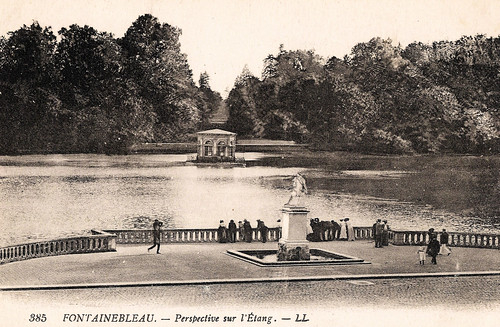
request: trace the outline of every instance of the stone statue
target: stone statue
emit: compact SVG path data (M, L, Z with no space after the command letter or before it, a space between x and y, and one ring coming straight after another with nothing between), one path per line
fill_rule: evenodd
M306 182L303 176L299 173L297 173L293 180L293 186L291 195L288 201L285 205L293 206L297 206L299 205L300 197L303 195L307 194L307 189Z

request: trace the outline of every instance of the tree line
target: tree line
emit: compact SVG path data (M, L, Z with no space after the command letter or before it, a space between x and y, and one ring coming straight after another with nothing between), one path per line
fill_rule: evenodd
M181 53L179 38L181 30L167 24L162 24L152 15L141 15L128 29L123 37L117 38L106 32L100 32L89 26L72 25L67 28L61 28L56 36L50 27L42 27L36 22L12 32L0 39L0 153L7 154L16 153L20 150L30 151L116 153L124 153L132 144L149 141L183 141L191 133L207 125L211 113L219 107L222 100L221 96L210 88L208 73L201 74L199 87L195 85L185 54Z
M482 35L465 36L456 41L442 41L431 44L413 43L404 48L380 37L357 45L343 58L322 58L310 50L286 50L281 45L277 54L271 54L264 59L264 67L260 78L254 76L246 67L238 77L226 100L210 88L208 74L202 73L196 86L185 54L180 51L180 29L159 21L151 15L142 15L132 24L121 39L88 26L71 25L54 33L50 27L42 27L36 22L0 37L0 154L12 154L22 150L37 152L64 152L124 153L134 144L142 142L187 141L198 130L208 127L211 115L224 104L230 114L225 128L238 133L240 137L281 139L307 143L316 149L392 153L500 153L500 38L488 38Z
M226 101L229 111L228 128L242 135L305 142L318 149L390 153L500 153L500 38L488 38L482 35L463 37L456 41L440 41L429 45L415 42L404 48L398 45L393 45L390 39L373 38L368 42L355 45L350 54L341 59L334 57L325 60L311 51L296 50L288 51L281 45L278 54L272 54L265 58L261 79L256 77L246 68L236 79L235 84Z

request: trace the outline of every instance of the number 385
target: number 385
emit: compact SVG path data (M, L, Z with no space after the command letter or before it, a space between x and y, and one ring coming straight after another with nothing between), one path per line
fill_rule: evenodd
M47 318L46 319L46 314L31 314L29 320L29 322L46 322Z

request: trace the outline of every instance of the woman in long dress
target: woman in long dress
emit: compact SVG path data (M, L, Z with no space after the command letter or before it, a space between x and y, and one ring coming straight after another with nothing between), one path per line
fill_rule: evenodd
M221 243L226 243L227 241L227 230L224 223L224 220L220 220L220 224L217 232L218 234L218 241Z
M348 241L354 241L355 239L354 233L354 229L351 223L349 218L345 218L344 221L346 223L347 235Z
M443 229L443 230L440 237L440 244L441 244L439 253L437 254L444 255L450 255L451 253L451 251L448 246L449 239L449 235L446 231L446 229Z
M346 223L343 218L342 220L341 218L340 223L340 235L339 239L342 240L346 240L347 238L347 228Z

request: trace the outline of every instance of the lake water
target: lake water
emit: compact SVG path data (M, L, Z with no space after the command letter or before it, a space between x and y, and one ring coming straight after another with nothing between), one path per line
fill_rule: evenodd
M256 220L261 219L270 227L274 227L281 216L280 209L289 197L292 176L301 171L307 180L310 193L302 202L310 211L309 216L328 220L349 217L355 226L371 226L377 218L387 219L393 229L425 230L431 227L459 231L477 231L498 233L500 226L500 161L499 157L372 156L336 153L309 153L304 154L292 153L275 154L245 153L245 158L249 161L246 167L185 166L186 155L141 155L119 156L91 155L40 155L0 157L0 246L33 240L80 234L93 229L150 228L153 219L161 219L168 227L185 228L217 228L220 218L226 222L247 219L256 227Z

